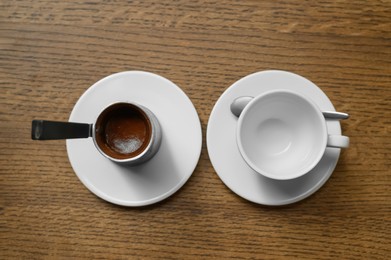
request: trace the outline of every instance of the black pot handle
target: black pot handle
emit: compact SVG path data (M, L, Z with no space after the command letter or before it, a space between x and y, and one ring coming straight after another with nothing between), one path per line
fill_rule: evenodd
M32 136L31 134L33 140L49 140L64 139L87 138L92 136L92 124L79 123L65 122L52 121L40 120L33 120L32 123Z

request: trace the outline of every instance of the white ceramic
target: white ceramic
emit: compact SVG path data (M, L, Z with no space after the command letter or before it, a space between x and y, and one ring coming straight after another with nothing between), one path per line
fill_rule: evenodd
M92 193L109 202L124 206L143 206L158 202L172 195L184 185L196 167L201 152L202 138L201 126L198 115L191 101L181 89L169 80L152 73L137 71L129 71L111 75L97 82L84 93L77 102L71 114L69 121L74 122L94 122L101 111L109 104L120 101L137 103L146 107L153 112L158 119L162 130L162 138L160 148L154 157L145 163L137 166L123 166L106 159L95 147L92 139L70 139L66 141L69 159L74 170L79 179Z
M301 94L288 90L284 90L276 89L257 96L248 103L240 114L237 130L237 141L239 150L242 156L249 166L259 173L267 177L278 180L285 180L297 178L305 174L314 168L318 163L324 154L326 147L334 147L343 148L348 146L349 142L349 137L338 135L329 135L327 131L326 122L321 110L308 98Z
M216 172L225 185L235 193L245 199L262 205L284 205L299 201L309 196L319 189L330 177L337 163L340 153L340 148L326 148L322 158L316 166L307 174L295 179L282 181L268 178L254 171L245 161L242 157L237 146L236 133L238 118L230 112L230 106L234 99L241 96L250 96L254 97L275 89L287 89L303 95L309 98L323 111L335 111L333 105L324 93L312 82L298 75L283 71L264 71L249 75L236 82L223 93L214 106L207 126L207 146L210 159ZM339 120L327 120L326 123L329 134L340 135L341 131Z

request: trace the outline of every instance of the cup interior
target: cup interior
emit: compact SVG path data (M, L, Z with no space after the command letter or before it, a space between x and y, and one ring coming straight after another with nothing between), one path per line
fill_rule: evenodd
M98 117L94 129L95 142L99 150L111 158L120 160L133 158L143 153L150 143L152 134L152 125L146 113L139 107L133 104L127 103L116 103L104 109Z
M240 152L247 163L256 171L267 177L280 180L284 180L296 178L303 175L312 169L320 160L323 155L327 141L327 134L325 121L321 112L312 101L300 95L293 92L282 90L267 93L253 99L244 109L239 119L237 140Z

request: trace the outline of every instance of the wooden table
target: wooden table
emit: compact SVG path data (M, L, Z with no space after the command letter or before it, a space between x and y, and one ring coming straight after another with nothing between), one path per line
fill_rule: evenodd
M110 258L245 259L249 258L272 259L391 259L391 1L227 1L48 1L4 1L0 3L0 77L1 91L0 152L1 156L0 189L0 258L48 258ZM143 70L159 74L173 81L187 93L198 111L203 131L203 146L199 163L189 181L173 196L155 205L138 208L126 208L110 204L96 197L83 186L74 173L68 160L64 141L37 142L30 140L31 119L42 118L56 120L67 120L74 105L82 93L96 81L110 74L126 70ZM339 111L349 112L351 119L342 122L342 131L352 139L350 148L342 151L335 173L317 193L296 204L280 207L268 207L252 203L238 197L223 184L213 169L206 150L205 136L209 116L217 98L234 82L247 74L268 69L278 69L292 71L312 80L327 94Z

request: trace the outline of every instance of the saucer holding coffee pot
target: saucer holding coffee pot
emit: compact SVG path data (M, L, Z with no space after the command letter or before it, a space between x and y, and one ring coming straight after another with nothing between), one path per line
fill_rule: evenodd
M100 80L94 84L79 98L72 111L68 122L56 122L39 120L33 121L32 135L33 139L66 139L68 156L73 169L80 181L95 195L109 202L123 206L143 206L153 204L165 199L172 195L182 187L191 176L197 164L201 152L202 136L200 120L192 102L182 90L172 82L156 74L140 71L127 71L110 75Z

